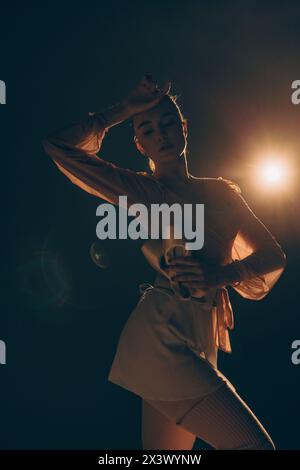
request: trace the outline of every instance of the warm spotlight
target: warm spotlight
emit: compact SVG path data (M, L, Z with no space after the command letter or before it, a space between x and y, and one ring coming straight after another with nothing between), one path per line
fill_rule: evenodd
M281 159L275 157L267 158L257 165L255 178L262 186L271 188L272 187L276 188L285 186L289 181L289 170L288 165L283 158Z
M266 183L272 184L279 183L284 175L284 170L282 167L282 165L277 162L269 162L264 165L262 169L262 176Z

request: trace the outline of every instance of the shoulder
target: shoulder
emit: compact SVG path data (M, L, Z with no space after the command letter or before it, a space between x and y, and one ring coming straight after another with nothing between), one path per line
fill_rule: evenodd
M235 206L237 202L241 197L242 192L240 186L234 180L224 178L220 176L220 177L203 178L205 186L205 192L207 196L208 200L212 201L217 206L223 207L225 209Z
M231 180L221 177L222 176L216 177L196 177L192 176L192 181L197 183L202 184L213 189L217 189L218 188L226 190L230 189L238 193L241 193L241 189L239 185L235 182Z
M235 182L231 180L223 178L224 177L220 177L216 178L216 182L217 181L219 185L221 185L228 190L228 189L235 192L239 194L242 192L240 186Z
M224 178L220 176L218 177L198 177L200 178L193 177L193 181L198 182L204 186L209 192L209 190L216 191L222 193L229 193L227 194L234 193L241 194L242 192L240 186L235 182L229 179Z

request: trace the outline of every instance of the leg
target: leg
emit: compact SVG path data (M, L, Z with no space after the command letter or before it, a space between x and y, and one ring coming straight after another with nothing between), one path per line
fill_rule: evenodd
M185 413L179 421L179 425L184 429L194 434L217 449L227 449L236 450L247 449L274 450L275 446L267 432L247 405L236 392L224 384L214 392L202 398Z
M196 436L189 431L184 429L159 411L146 401L142 399L142 441L144 450L192 450L196 437Z

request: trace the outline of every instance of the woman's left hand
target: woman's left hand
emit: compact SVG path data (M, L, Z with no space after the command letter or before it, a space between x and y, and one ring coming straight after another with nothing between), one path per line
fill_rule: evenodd
M184 257L179 257L169 261L168 265L164 269L171 280L175 282L179 282L187 288L200 288L204 289L216 287L224 287L226 284L223 267L219 265L213 265L207 264L190 256L186 256Z

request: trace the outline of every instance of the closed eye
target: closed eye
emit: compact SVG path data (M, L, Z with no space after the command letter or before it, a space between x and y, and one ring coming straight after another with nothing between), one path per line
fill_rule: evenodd
M164 127L166 127L170 126L176 123L176 121L172 121L170 122L166 123L165 122ZM144 131L143 135L148 135L152 133L153 131L154 130L149 130L145 132Z

